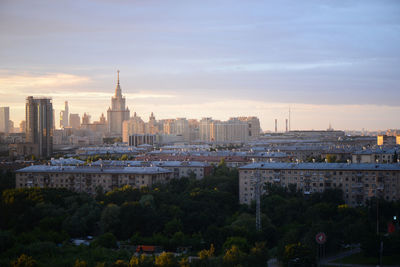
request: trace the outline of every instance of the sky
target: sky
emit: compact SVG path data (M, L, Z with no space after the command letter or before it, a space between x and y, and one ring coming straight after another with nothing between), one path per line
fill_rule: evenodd
M0 106L10 106L10 118L16 125L25 117L25 98L30 95L52 97L58 126L58 118L65 101L69 102L69 112L82 114L87 111L95 121L109 107L115 88L119 68L122 92L131 111L147 121L152 111L157 119L182 117L193 118L210 117L223 120L236 116L259 116L262 130L274 130L274 118L278 119L278 129L282 131L291 108L291 129L327 129L330 123L334 129L348 130L400 128L400 1L394 0L342 0L272 1L204 0L200 1L182 0L98 0L62 1L0 0Z

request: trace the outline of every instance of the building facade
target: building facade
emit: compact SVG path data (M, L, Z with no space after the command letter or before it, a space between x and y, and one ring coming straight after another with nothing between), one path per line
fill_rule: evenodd
M119 70L118 73L118 78L117 85L115 91L115 93L111 100L111 108L110 106L107 112L108 130L111 135L122 136L122 133L123 121L128 120L130 116L130 112L128 108L125 107L125 103L126 99L122 95L119 79Z
M80 118L79 114L70 114L69 117L69 124L71 128L76 129L80 128Z
M8 133L10 132L9 125L9 107L0 107L0 132L4 133Z
M53 109L51 99L47 98L36 98L29 96L26 100L26 143L34 144L38 146L38 155L34 155L41 158L46 157L50 157L52 153L53 149Z
M122 141L125 143L129 143L129 136L136 134L145 134L146 127L145 126L145 122L140 118L142 117L137 116L135 112L133 117L127 120L123 121Z
M146 134L133 134L135 135L130 135L128 139L129 139L128 142L129 146L137 146L145 144L153 146L156 142L156 135Z
M253 163L239 168L239 202L242 204L250 204L255 198L255 176L257 172L260 177L261 185L262 186L268 183L286 187L292 185L305 194L311 194L314 192L322 192L327 189L334 188L342 189L345 203L351 206L363 205L368 198L375 197L382 197L388 201L397 201L400 197L400 164L361 164L339 163Z
M69 126L69 114L68 101L65 101L65 108L60 113L60 128L64 128Z
M32 187L47 188L65 188L77 192L85 192L91 194L95 194L97 189L101 188L106 192L124 186L129 185L135 188L150 187L156 183L164 183L169 181L171 176L171 171L158 167L117 167L95 166L60 166L38 165L34 165L16 171L16 188L28 188Z

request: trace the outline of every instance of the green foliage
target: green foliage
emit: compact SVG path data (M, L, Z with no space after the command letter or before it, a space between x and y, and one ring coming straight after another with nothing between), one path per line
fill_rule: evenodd
M210 259L210 258L214 257L215 249L213 244L212 243L209 250L205 249L201 250L198 254L198 257L202 260Z
M102 232L110 232L114 233L118 232L120 225L120 218L119 220L120 212L120 207L114 204L108 204L103 210L101 214L100 224Z
M352 208L344 204L341 190L334 189L305 196L294 187L285 188L269 184L265 188L268 193L262 196L261 207L262 228L260 232L255 229L255 206L238 205L238 177L237 170L227 168L223 161L214 170L214 174L201 180L187 178L173 179L168 184L157 184L150 188L135 189L129 185L106 193L97 194L96 198L62 189L6 189L2 192L0 202L0 266L8 266L23 254L33 255L39 266L74 266L77 259L86 262L88 266L154 266L157 260L153 257L137 257L132 255L136 245L149 245L160 246L166 251L174 251L179 247L188 247L191 255L199 255L201 259L190 263L190 266L264 266L270 254L288 263L303 260L305 265L313 260L316 249L315 236L319 231L327 234L326 254L338 252L343 244L360 243L365 252L374 254L382 237L385 245L384 254L395 255L400 249L399 242L400 238L396 233L386 237L367 234L376 232L376 200L369 201L366 207ZM382 199L379 204L381 232L385 231L386 223L393 219L393 214L400 214L400 202L388 202ZM95 236L90 246L73 246L69 238L84 238L89 235ZM187 260L173 258L175 266L188 266ZM168 264L170 256L165 256L164 262Z
M82 260L77 259L75 262L74 267L87 267L87 262L86 262Z
M312 252L308 247L303 244L299 243L291 244L286 245L284 255L283 262L285 266L290 264L291 263L295 266L310 266L314 265L315 262L315 258Z
M243 262L245 258L245 254L236 246L234 245L229 249L228 249L223 257L223 261L226 266L237 266Z
M121 156L120 159L121 160L128 160L129 158L127 154L125 154Z
M242 237L229 237L225 242L223 245L223 248L225 251L230 249L235 246L236 247L240 250L244 252L248 252L249 251L249 247L248 243L246 239Z
M15 188L15 174L9 171L5 172L0 171L0 194L5 190Z
M156 256L155 260L155 264L156 266L165 267L173 267L177 265L177 261L173 254L173 253L162 252L159 256Z
M105 233L97 237L95 241L93 242L93 246L100 246L106 248L117 248L117 240L115 236L111 233L107 232L109 233Z
M326 157L328 163L335 163L337 161L337 157L334 155L328 154Z
M19 258L12 262L11 266L14 267L33 267L37 266L37 264L35 260L31 257L27 255L23 254L19 257Z

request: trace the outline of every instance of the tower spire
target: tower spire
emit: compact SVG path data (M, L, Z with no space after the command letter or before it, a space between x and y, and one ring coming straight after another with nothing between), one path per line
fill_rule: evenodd
M117 85L115 91L115 97L117 98L121 98L122 96L120 85L119 75L120 71L118 69L117 72Z

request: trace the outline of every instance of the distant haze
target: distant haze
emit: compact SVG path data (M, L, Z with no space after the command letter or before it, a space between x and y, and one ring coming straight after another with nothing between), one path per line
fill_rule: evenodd
M94 121L107 110L116 85L116 70L120 69L121 87L129 108L147 121L152 111L157 119L178 117L227 119L232 116L259 116L263 130L273 130L276 117L279 130L283 130L289 107L292 111L292 129L327 129L330 122L335 129L377 129L400 128L400 0L323 1L234 1L182 1L124 0L110 1L102 0L80 1L23 1L1 0L0 5L0 106L9 106L11 119L16 127L25 115L25 99L28 95L39 96L51 96L56 110L56 125L65 100L69 101L71 113L89 113Z

